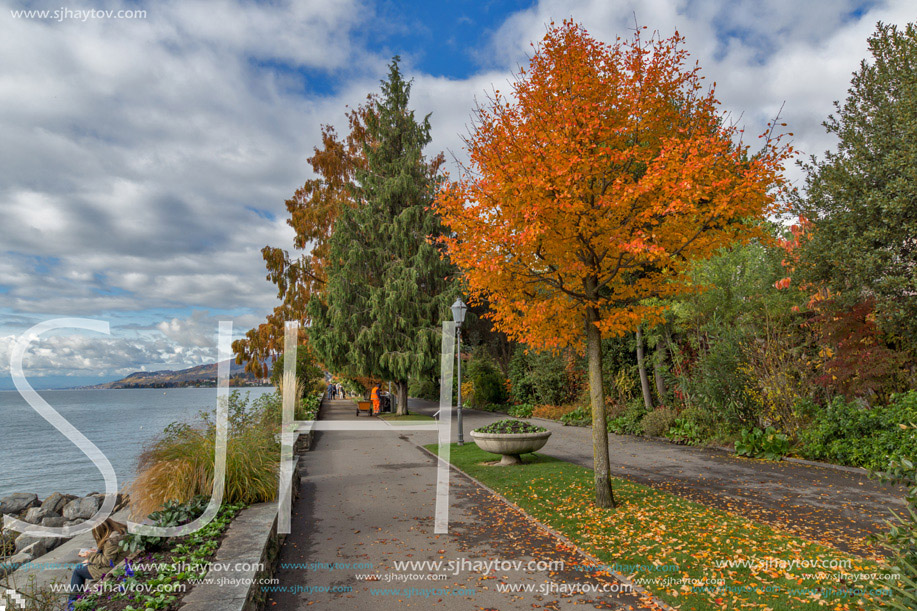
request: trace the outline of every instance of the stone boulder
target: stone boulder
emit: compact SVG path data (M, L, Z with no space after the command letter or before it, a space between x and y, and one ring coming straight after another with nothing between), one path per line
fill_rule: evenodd
M43 537L26 534L21 534L16 538L15 545L15 549L16 553L27 552L35 558L41 556L62 543L62 539L53 537Z
M76 520L84 520L93 516L99 509L102 503L102 498L99 496L89 496L81 498L77 498L67 503L62 510L62 514L64 518L71 521Z
M23 511L32 507L39 505L37 494L25 493L15 493L0 499L0 515L4 515L8 514L17 515Z
M47 516L59 516L67 503L77 498L73 495L58 493L60 492L55 492L44 500L41 504L41 508L47 510Z
M32 524L39 524L45 517L51 517L49 511L42 507L32 507L27 510L25 516L21 519Z
M65 518L58 516L51 516L49 517L45 517L41 520L40 525L49 527L53 527L57 528L61 527L65 525Z

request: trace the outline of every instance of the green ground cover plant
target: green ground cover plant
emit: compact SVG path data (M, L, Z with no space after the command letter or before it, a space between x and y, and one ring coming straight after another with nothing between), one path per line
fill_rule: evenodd
M183 537L166 538L130 536L122 542L124 547L138 554L133 561L118 567L106 577L106 590L85 595L75 602L74 611L171 611L177 608L183 590L189 583L207 577L208 563L216 552L223 534L236 514L245 506L240 503L223 505L214 519L198 531ZM196 496L186 503L170 502L149 517L157 526L174 526L186 523L198 517L207 505L208 497Z
M891 459L910 458L917 456L917 431L907 425L912 422L917 422L917 391L892 395L889 405L869 408L853 401L847 401L840 397L836 398L817 414L810 428L802 430L799 435L800 443L796 451L805 458L833 462L845 465L858 466L874 470L883 470Z
M527 403L512 405L507 413L511 416L517 418L528 418L532 417L535 406Z
M789 451L789 441L787 436L778 432L772 427L768 427L764 430L757 428L743 430L740 439L735 442L735 450L737 455L753 458L763 458L767 460L778 461Z

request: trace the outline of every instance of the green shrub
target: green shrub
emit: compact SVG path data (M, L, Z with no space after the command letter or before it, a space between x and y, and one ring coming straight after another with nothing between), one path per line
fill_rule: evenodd
M670 408L662 407L654 410L646 414L642 421L643 434L650 436L660 436L666 433L674 423L677 417L676 413Z
M278 391L270 394L265 394L255 399L247 410L247 414L239 414L236 418L230 417L230 422L234 421L245 426L259 426L272 427L278 431L282 420L282 394ZM295 403L293 419L303 421L314 420L317 416L321 404L322 396L321 392L310 392ZM236 401L232 401L230 405L235 405ZM209 421L209 414L205 419ZM259 418L259 422L254 421Z
M755 458L764 458L768 460L780 460L789 451L789 441L786 435L780 433L773 427L768 427L765 431L757 428L742 430L741 439L735 442L735 450L737 455Z
M463 374L472 384L473 391L469 399L469 403L478 408L494 404L503 404L507 400L503 373L486 352L479 350L469 362Z
M535 406L531 404L524 403L511 406L508 411L508 415L518 418L528 418L532 416Z
M852 401L837 398L818 414L810 426L799 433L798 453L805 458L828 461L851 466L859 466L878 471L884 469L890 460L917 457L917 431L907 426L910 422L917 422L917 390L893 396L888 406L878 406L868 409Z
M521 403L561 405L571 401L574 390L568 382L565 364L562 358L547 352L540 353L532 352L527 353L521 348L516 350L509 364L508 372L511 388L511 397L514 402Z
M717 415L720 421L720 426L732 431L757 426L763 409L755 395L756 382L752 379L751 369L745 362L741 347L744 343L754 340L737 328L724 327L717 329L717 336L709 338L710 344L706 350L702 350L696 363L688 375L680 376L678 382L681 391L690 396L709 411Z
M323 379L323 371L315 363L314 357L307 348L300 346L296 354L296 377L305 394L318 390ZM270 381L274 386L278 386L281 382L284 372L284 355L280 354L274 362L272 367Z
M148 519L156 527L172 527L189 523L203 514L210 501L209 496L197 495L185 503L173 500L167 501L160 509L149 514ZM156 549L167 539L162 537L148 536L136 534L127 534L118 545L129 553L137 553L143 551Z
M609 432L620 434L643 435L642 419L648 414L641 400L637 399L629 403L624 412L617 416L608 420L607 428Z
M509 413L511 406L504 404L497 404L491 403L478 406L475 406L475 409L495 413Z
M322 396L318 393L310 393L303 397L297 406L294 412L294 419L303 421L316 420L321 403Z
M440 393L440 388L438 383L431 379L419 379L413 378L409 380L408 389L409 396L419 398L435 401L439 399Z
M573 410L561 416L560 421L566 425L571 426L589 426L591 423L592 412L590 407L585 405L579 405Z

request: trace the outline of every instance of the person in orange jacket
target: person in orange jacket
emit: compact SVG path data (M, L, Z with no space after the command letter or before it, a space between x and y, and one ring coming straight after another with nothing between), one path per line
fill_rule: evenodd
M380 410L379 385L377 384L372 388L371 393L371 399L373 406L373 414L379 414Z

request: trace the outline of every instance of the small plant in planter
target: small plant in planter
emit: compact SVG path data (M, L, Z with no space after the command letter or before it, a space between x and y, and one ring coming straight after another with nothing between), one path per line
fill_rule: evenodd
M517 420L505 419L472 431L471 435L478 447L487 452L503 455L499 465L522 465L521 454L534 452L540 449L546 444L551 432L544 427Z

